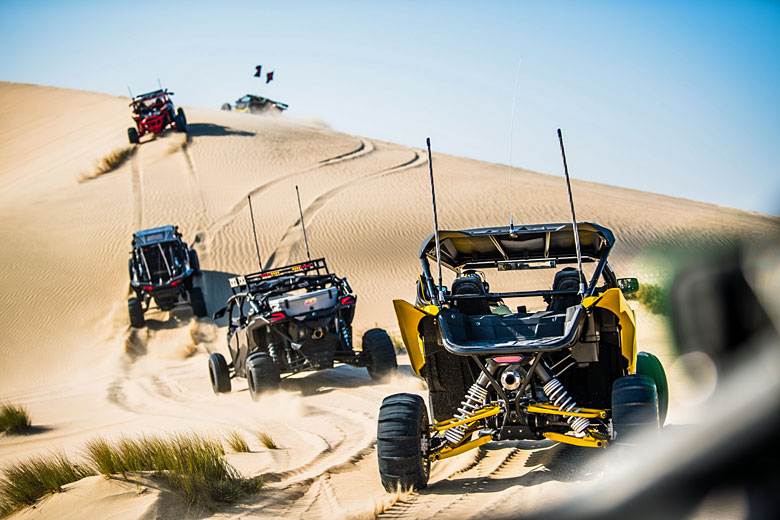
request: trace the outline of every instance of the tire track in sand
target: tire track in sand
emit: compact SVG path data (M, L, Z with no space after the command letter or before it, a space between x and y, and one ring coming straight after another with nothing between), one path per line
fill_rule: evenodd
M134 224L136 229L142 229L143 221L143 170L141 164L141 150L139 145L136 145L136 153L134 153L131 162L131 191L133 198L133 206Z
M323 167L341 163L359 158L370 154L375 151L375 147L372 141L363 138L359 138L360 144L352 151L321 160L317 163L299 170L283 174L260 185L246 193L229 211L210 225L206 231L211 235L215 234L230 223L240 214L244 211L247 205L247 197L254 197L261 194L276 185L288 179Z
M409 149L413 154L411 158L399 164L373 172L358 178L349 180L332 188L314 199L303 211L304 219L310 224L319 211L331 200L342 192L364 182L391 175L425 164L425 160L415 149ZM276 248L267 259L264 269L268 269L273 265L277 258L284 258L284 264L289 263L292 250L303 238L301 223L300 217L285 231Z

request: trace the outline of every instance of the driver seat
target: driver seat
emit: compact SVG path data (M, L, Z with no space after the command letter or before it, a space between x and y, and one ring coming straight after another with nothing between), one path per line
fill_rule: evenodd
M462 295L483 295L487 296L487 285L477 272L467 272L461 277L457 278L453 281L451 293L455 296ZM485 315L491 313L489 302L485 296L484 298L456 300L454 306L462 313L466 315Z
M577 291L579 289L580 279L584 282L584 277L580 278L578 270L572 267L567 267L556 273L554 279L552 287L552 291L563 290L573 290ZM563 312L569 307L577 305L581 302L579 294L562 294L544 297L548 304L547 311Z

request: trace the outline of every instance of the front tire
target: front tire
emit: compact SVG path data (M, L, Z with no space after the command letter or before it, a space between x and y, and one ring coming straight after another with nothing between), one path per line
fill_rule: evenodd
M429 440L427 409L423 398L415 394L403 393L386 397L383 401L379 412L377 432L377 450L379 470L381 481L386 491L392 492L424 489L427 485L430 473L430 462L426 452Z
M187 129L186 125L186 121L181 115L177 115L174 119L175 127L176 132L186 133Z
M193 287L190 291L190 302L192 307L193 313L196 317L200 318L204 317L208 315L204 297L203 293L201 288L197 287Z
M223 355L219 353L212 353L209 358L209 372L212 388L215 394L223 393L227 393L231 391L231 381L228 366Z
M130 321L131 326L135 328L140 328L144 327L145 323L144 313L142 305L140 299L136 297L132 297L128 299L128 310Z
M184 124L186 127L187 121L186 116L182 108L180 108L182 107L178 108L176 113L177 115Z
M269 353L257 353L252 355L247 359L246 368L246 374L250 395L256 402L264 393L280 389L280 373Z
M613 384L612 397L612 418L616 444L632 444L633 439L643 432L654 431L657 436L659 429L658 398L655 384L651 378L638 374L631 374L617 379Z
M397 361L393 344L387 332L382 329L377 328L366 331L362 338L362 348L363 352L366 357L366 366L369 374L373 380L381 380L397 372Z
M655 383L658 400L659 423L662 428L665 423L668 410L669 400L668 381L663 367L657 357L652 354L645 352L640 352L637 354L636 373L649 377Z
M127 129L127 131L128 139L131 144L139 144L139 137L136 128L132 127L131 127Z

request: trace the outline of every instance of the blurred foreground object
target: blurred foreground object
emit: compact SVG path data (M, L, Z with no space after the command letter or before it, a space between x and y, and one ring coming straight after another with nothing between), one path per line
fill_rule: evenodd
M584 486L586 492L576 494L555 508L535 512L533 517L564 519L654 518L708 518L735 515L752 519L777 518L780 505L780 390L780 241L775 239L770 242L721 255L702 254L703 259L682 270L673 283L670 295L674 331L681 353L710 358L717 369L717 386L711 398L702 405L702 422L665 433L657 444L632 451L613 451L607 454L607 471L605 477Z

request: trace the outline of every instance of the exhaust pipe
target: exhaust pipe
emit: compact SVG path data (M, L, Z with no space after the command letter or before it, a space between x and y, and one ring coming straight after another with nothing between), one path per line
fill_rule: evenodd
M519 373L514 370L506 369L502 374L500 379L502 386L505 390L516 390L522 384L522 379Z
M312 338L316 340L318 340L324 337L325 333L323 329L321 328L316 328L312 333Z

